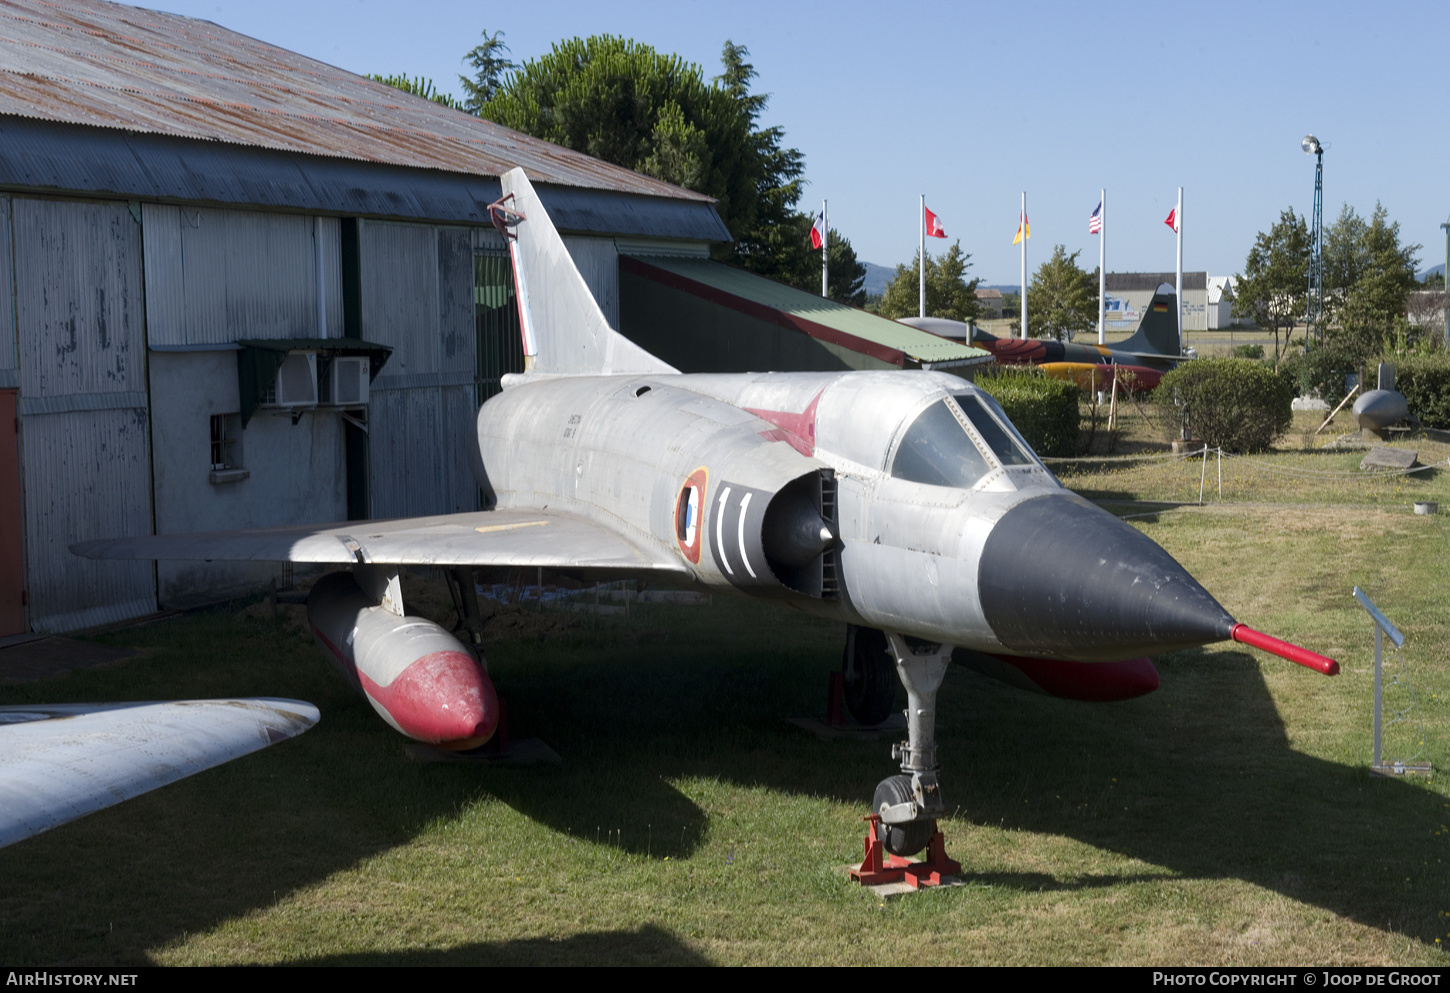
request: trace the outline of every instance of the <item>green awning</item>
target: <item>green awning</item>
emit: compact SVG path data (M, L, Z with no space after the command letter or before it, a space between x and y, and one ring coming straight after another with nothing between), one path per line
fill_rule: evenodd
M296 351L317 353L330 356L367 356L370 361L370 379L376 378L393 350L390 346L348 338L291 338L287 339L245 339L237 342L241 349L238 353L238 377L242 426L247 424L276 378L278 372L290 353Z
M903 357L918 365L968 365L993 361L990 353L781 283L771 279L709 259L657 256L621 256L621 266L637 274L778 325L902 366Z

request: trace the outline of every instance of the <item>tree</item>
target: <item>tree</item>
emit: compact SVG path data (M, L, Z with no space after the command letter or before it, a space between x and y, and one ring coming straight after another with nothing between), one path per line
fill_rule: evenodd
M479 115L484 104L492 98L502 85L504 74L516 70L519 66L502 55L511 51L503 41L504 32L500 31L490 35L485 29L482 33L483 42L465 55L463 61L472 65L475 71L473 79L459 75L460 83L466 94L460 106L470 114Z
M828 294L831 299L856 307L864 307L866 295L864 288L866 267L860 263L848 239L840 235L835 229L831 229L828 237L827 254Z
M716 250L716 257L794 285L803 285L811 254L808 236L810 221L793 209L802 192L803 158L799 150L783 147L783 130L757 126L769 97L750 92L749 85L756 75L745 48L727 41L722 52L723 73L707 85L701 67L625 38L606 35L560 41L546 55L526 61L501 81L480 108L479 115L512 128L716 198L718 212L735 241Z
M784 133L780 127L760 128L758 122L768 103L768 95L749 93L749 84L758 75L752 64L745 61L748 50L727 40L722 49L722 74L714 79L714 86L728 94L743 117L749 140L742 170L755 184L744 199L751 209L742 213L744 224L734 243L717 253L725 259L765 275L795 271L810 253L809 240L774 245L772 236L790 219L805 217L794 210L803 192L804 156L796 149L783 147ZM770 251L762 252L759 247L770 245ZM808 232L811 218L805 218Z
M968 322L975 320L980 312L976 294L979 279L966 280L965 273L970 266L970 255L961 251L957 240L946 253L935 259L927 255L926 266L926 315ZM919 286L921 256L918 252L910 267L897 265L893 279L882 296L879 312L882 316L894 319L919 315Z
M1409 326L1405 316L1408 293L1417 286L1418 245L1400 245L1399 222L1389 223L1384 207L1378 202L1368 223L1345 204L1337 221L1325 234L1325 274L1326 294L1338 303L1336 319L1329 336L1357 358L1367 358L1385 349L1394 338L1408 336Z
M437 91L431 79L422 77L411 78L405 75L386 76L371 74L367 78L432 101L453 109L461 109L455 99L449 94Z
M1279 220L1267 234L1260 231L1248 255L1244 271L1235 281L1236 308L1240 314L1253 320L1258 326L1271 328L1275 336L1275 364L1287 350L1290 331L1304 313L1307 294L1311 245L1306 220L1290 208L1282 212ZM1282 351L1279 344L1280 329L1285 331Z
M1094 329L1097 319L1097 272L1086 273L1077 266L1078 251L1068 255L1063 244L1055 245L1052 256L1040 266L1027 290L1027 303L1029 334L1034 338L1054 337L1060 340L1070 340L1073 333Z

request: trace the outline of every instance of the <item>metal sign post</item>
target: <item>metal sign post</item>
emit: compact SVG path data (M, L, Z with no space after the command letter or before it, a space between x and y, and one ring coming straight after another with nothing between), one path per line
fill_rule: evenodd
M1388 636L1398 652L1403 648L1405 637L1384 615L1357 585L1353 590L1353 595L1374 621L1375 654L1374 663L1374 735L1371 774L1384 776L1409 774L1430 774L1431 763L1400 760L1385 762L1382 758L1383 702L1383 639ZM1391 724L1405 720L1409 708L1396 714ZM1423 754L1423 732L1421 738L1421 751L1411 758L1416 758ZM1398 684L1398 674L1391 681ZM1413 708L1413 689L1410 696Z

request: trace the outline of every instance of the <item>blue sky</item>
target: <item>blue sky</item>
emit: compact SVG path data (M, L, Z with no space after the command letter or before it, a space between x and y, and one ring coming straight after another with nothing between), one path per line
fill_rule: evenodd
M1298 147L1306 131L1325 141L1325 224L1347 203L1366 216L1380 200L1408 242L1421 244L1421 269L1445 260L1443 222L1450 213L1450 130L1441 123L1450 100L1443 50L1450 31L1450 4L1418 2L1388 4L1235 2L1195 5L1152 3L791 3L786 0L477 3L380 0L163 0L162 9L207 20L352 71L422 75L454 93L462 59L484 30L502 30L516 60L537 56L565 36L620 34L699 63L713 77L725 39L748 46L760 91L772 95L763 123L784 127L788 144L804 152L808 184L801 208L813 213L828 197L832 225L850 238L860 258L886 266L911 259L917 244L918 194L972 257L971 274L988 283L1017 283L1020 263L1011 242L1024 189L1033 233L1028 249L1029 276L1060 242L1091 270L1099 254L1086 222L1102 187L1108 188L1107 268L1116 271L1173 270L1174 237L1163 221L1184 186L1184 269L1226 274L1240 271L1254 238L1288 207L1307 214L1312 205L1314 160Z

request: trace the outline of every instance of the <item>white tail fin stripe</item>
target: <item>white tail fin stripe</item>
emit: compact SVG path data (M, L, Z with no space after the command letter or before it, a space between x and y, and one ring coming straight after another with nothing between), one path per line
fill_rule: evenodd
M537 355L537 341L533 328L524 271L520 261L518 246L515 240L511 239L508 242L515 282L516 300L519 313L523 350L526 357L532 358Z

